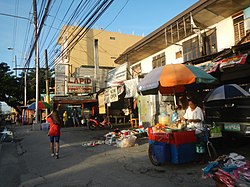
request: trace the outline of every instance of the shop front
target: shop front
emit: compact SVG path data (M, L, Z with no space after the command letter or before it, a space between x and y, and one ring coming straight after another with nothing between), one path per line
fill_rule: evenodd
M63 122L63 116L66 110L66 118L65 127L86 125L87 123L88 118L97 114L98 112L98 104L97 99L96 99L92 96L54 96L53 99L53 107L58 109L60 115Z

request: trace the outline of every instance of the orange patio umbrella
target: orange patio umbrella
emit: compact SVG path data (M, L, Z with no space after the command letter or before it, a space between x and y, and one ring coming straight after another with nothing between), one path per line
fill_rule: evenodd
M179 93L184 91L185 90L185 86L193 84L209 84L214 83L218 80L216 78L195 66L183 64L169 64L155 69L150 72L139 82L138 87L138 91L142 93L143 95L154 94L158 94L158 90L163 95Z

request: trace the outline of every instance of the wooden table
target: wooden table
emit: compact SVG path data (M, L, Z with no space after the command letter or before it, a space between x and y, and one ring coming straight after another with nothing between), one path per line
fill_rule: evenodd
M124 126L126 121L124 120L126 120L126 116L113 116L111 117L115 119L115 125L119 124L118 123L118 119L122 119L123 120L123 124Z

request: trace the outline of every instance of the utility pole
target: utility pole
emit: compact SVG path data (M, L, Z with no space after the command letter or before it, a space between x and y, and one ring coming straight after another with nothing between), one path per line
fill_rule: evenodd
M24 106L28 105L27 104L27 71L25 68L24 73Z
M47 53L47 49L45 49L45 54L44 52L45 58L45 77L46 81L45 79L46 83L46 102L50 104L49 85L48 70L48 62ZM48 114L48 109L46 109L46 117Z
M15 54L14 61L16 70L15 71L15 75L17 78L17 58Z
M33 0L33 8L34 24L34 34L36 43L35 46L35 57L36 73L36 110L35 108L36 113L35 120L35 124L38 125L39 115L38 105L39 97L39 57L38 40L38 34L37 11L37 5L36 0Z
M98 39L95 39L94 42L94 79L93 92L94 94L97 90L97 76L99 69L99 63L98 48Z

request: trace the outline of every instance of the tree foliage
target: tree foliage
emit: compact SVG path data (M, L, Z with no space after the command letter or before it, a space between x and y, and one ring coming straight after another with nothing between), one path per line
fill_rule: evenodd
M15 108L18 113L21 113L21 108L19 107L24 105L24 72L21 73L19 77L14 76L12 71L10 71L10 67L5 63L3 62L1 63L0 64L0 101L6 102L9 106ZM26 76L27 90L27 94L26 96L27 100L27 104L31 104L30 103L35 101L36 85L36 75L35 70L33 70L28 72ZM45 93L45 71L46 70L42 69L39 72L39 86L40 88L39 93ZM51 75L49 72L49 77L51 77Z
M1 62L3 63L0 63L0 101L2 101L6 102L9 106L14 107L18 112L19 110L19 106L21 105L20 101L22 100L22 94L20 94L20 93L22 89L20 86L20 79L14 76L12 71L10 71L10 67L5 63Z

